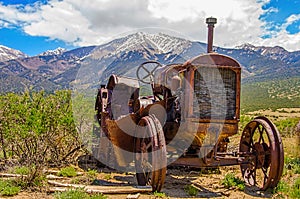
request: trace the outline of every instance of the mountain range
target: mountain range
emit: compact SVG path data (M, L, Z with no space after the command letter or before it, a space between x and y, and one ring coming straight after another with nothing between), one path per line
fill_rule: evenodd
M94 87L105 81L112 73L132 77L136 77L136 71L138 66L143 62L149 60L155 60L163 64L177 63L181 63L193 57L206 52L206 44L200 42L192 41L168 35L162 33L152 34L141 32L137 33L113 40L103 45L82 47L71 50L66 50L61 48L54 50L50 50L35 56L28 56L21 52L4 46L0 46L0 92L18 92L22 91L26 88L36 90L42 90L51 91L59 89L70 89L75 82L90 87ZM234 48L228 48L214 47L214 51L218 53L230 56L237 60L242 65L242 82L245 83L287 78L300 76L300 51L290 52L279 46L272 47L256 46L245 44Z

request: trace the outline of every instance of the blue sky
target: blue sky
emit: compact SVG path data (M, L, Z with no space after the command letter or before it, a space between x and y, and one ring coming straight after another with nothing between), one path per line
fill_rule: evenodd
M263 45L268 46L281 46L290 51L300 50L300 0L212 0L208 1L202 0L86 0L9 0L0 0L0 44L12 48L17 49L29 55L36 55L42 52L60 47L71 49L82 46L99 45L119 36L120 33L133 32L144 28L155 27L161 32L165 30L171 30L179 33L188 39L206 42L206 26L204 22L206 17L213 16L219 18L215 29L216 33L214 41L216 45L230 48L246 43L250 43L257 46Z

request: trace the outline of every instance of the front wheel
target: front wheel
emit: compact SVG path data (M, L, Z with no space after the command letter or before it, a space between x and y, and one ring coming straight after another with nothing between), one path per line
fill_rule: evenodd
M143 186L147 185L151 185L153 191L160 191L164 183L166 174L167 159L166 144L164 136L162 127L158 119L154 116L144 116L140 121L137 127L135 143L135 160L136 174L137 180L139 185Z
M245 128L244 128L240 142L240 152L248 155L245 155L246 161L247 163L241 165L241 171L245 181L250 185L259 187L261 190L265 190L269 188L273 188L277 186L282 174L284 162L284 155L282 142L278 131L275 125L271 121L264 117L256 117L253 121L249 122Z

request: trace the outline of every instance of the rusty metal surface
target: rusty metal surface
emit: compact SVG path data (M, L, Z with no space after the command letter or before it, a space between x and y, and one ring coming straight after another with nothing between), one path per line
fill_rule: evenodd
M167 159L166 144L164 137L163 130L159 120L153 115L142 118L139 123L139 128L137 130L138 137L135 142L136 157L135 162L138 184L144 186L150 183L152 187L152 191L159 191L161 190L165 180L166 172Z
M166 163L166 144L170 143L181 128L179 139L191 140L189 149L194 149L195 153L186 153L176 160L173 165L197 167L210 167L234 165L241 165L242 174L247 182L255 186L259 185L264 190L268 188L274 188L278 183L282 174L284 158L282 142L278 130L266 117L259 117L250 122L245 128L242 135L238 152L227 152L228 137L238 133L238 124L240 116L241 74L241 66L236 60L228 56L213 52L213 30L216 18L208 18L208 39L207 54L199 55L184 63L161 66L157 61L149 61L142 64L139 68L149 72L146 76L137 76L142 83L145 77L150 77L153 96L143 97L139 96L139 82L135 79L112 75L107 84L99 90L96 102L97 119L104 133L114 145L115 158L120 166L125 166L132 162L134 157L129 158L123 152L138 152L135 160L137 169L137 176L139 183L144 185L150 182L154 191L159 191L164 183L166 168L160 166ZM226 104L217 103L217 111L212 114L212 100L221 101L226 98ZM151 165L151 169L141 172L141 160ZM220 95L212 99L206 84L210 85L216 95ZM153 70L145 67L147 63L158 63ZM220 84L216 76L222 77L222 91L218 91ZM140 135L150 135L150 139L135 137L136 133ZM160 151L160 153L155 153L150 162L149 152ZM258 179L256 175L257 171L262 171L262 179ZM139 125L143 127L147 126L146 131L137 130ZM253 140L258 133L258 140ZM208 78L202 78L206 74ZM201 149L204 155L200 154Z
M206 22L208 26L208 34L207 49L207 53L209 53L213 51L213 34L214 26L217 22L217 19L212 17L209 18L208 19L207 17Z
M267 118L263 117L258 117L249 123L248 123L243 132L240 143L240 152L245 152L251 155L246 156L246 161L248 161L248 164L242 164L241 167L242 174L246 182L253 186L257 186L263 190L270 188L274 188L279 181L282 174L284 157L282 156L284 155L282 143L280 137L276 128Z

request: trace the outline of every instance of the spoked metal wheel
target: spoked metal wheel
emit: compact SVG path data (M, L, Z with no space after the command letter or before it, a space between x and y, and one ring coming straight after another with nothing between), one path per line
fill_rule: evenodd
M250 185L256 186L262 190L265 190L269 188L274 188L278 183L282 174L284 161L284 155L282 142L278 131L274 124L271 121L264 117L257 117L252 121L248 123L243 132L240 142L240 152L245 155L247 164L241 164L241 171L245 181Z
M166 174L167 159L166 146L165 140L162 127L158 119L154 116L146 116L141 119L138 125L136 134L135 147L135 163L137 180L139 185L143 186L147 185L151 185L153 191L160 191L164 183Z

